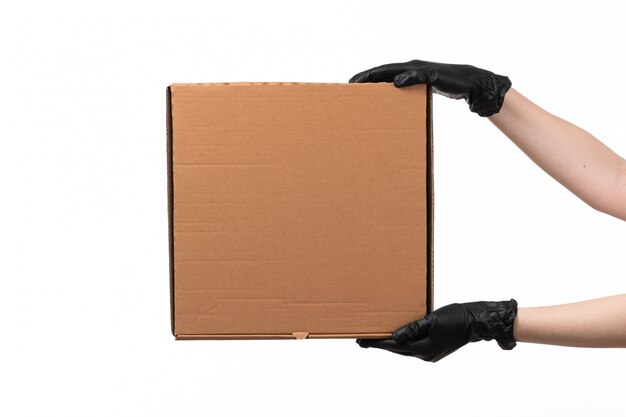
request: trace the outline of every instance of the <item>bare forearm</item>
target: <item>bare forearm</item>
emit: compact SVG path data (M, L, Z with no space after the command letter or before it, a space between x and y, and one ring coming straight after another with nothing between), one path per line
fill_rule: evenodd
M528 308L519 308L514 326L514 336L517 341L524 342L583 347L626 347L626 294L569 304L546 307Z
M578 127L545 111L512 88L507 94L500 112L488 118L541 168L593 208L622 219L626 221L626 161L589 133Z

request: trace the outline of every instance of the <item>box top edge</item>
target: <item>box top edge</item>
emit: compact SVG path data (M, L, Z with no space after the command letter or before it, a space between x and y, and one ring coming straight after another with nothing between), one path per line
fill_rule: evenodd
M174 88L205 87L209 88L214 87L223 87L227 86L234 87L261 86L342 86L351 86L351 88L362 88L366 86L370 88L387 88L394 83L389 82L371 83L359 83L337 82L245 82L221 82L199 83L173 83L168 86L168 88ZM405 87L402 89L408 89L414 87L426 88L426 84L419 84L411 87Z

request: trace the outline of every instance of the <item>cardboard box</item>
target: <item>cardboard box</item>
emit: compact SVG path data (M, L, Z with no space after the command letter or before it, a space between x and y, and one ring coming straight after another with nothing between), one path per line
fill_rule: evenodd
M388 84L246 83L174 84L167 89L169 218L172 332L179 339L226 338L387 337L399 326L422 317L432 309L433 239L431 92L425 85L400 89Z

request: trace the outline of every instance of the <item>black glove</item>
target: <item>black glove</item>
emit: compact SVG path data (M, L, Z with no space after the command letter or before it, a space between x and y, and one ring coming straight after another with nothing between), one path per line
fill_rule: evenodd
M357 339L357 343L364 348L372 347L384 349L402 355L416 357L426 361L435 362L470 342L495 339L501 348L507 350L513 349L517 344L513 336L513 326L517 312L517 302L512 298L510 301L494 302L478 302L459 304L451 304L438 309L427 315L424 319L413 322L396 330L393 334L392 339Z
M396 87L404 87L424 83L432 85L435 91L445 96L456 99L464 98L470 106L470 110L484 117L498 113L503 104L505 95L511 86L509 78L469 65L447 64L415 60L409 62L383 65L357 74L350 79L349 83L382 82L393 82Z

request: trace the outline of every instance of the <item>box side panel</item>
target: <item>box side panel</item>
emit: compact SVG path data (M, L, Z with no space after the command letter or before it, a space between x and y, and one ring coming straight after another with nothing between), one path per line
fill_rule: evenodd
M166 91L166 133L167 141L166 146L167 168L167 182L168 204L168 240L169 262L170 299L171 331L175 336L175 316L174 293L174 238L173 227L174 223L173 214L173 191L173 157L172 153L173 149L172 104L171 97L171 89L169 86Z
M426 154L427 160L427 216L427 257L428 261L427 276L427 313L433 312L434 306L434 169L433 130L432 87L428 86L427 91L427 96L426 115L427 119L426 132L427 136L426 138L427 150Z

